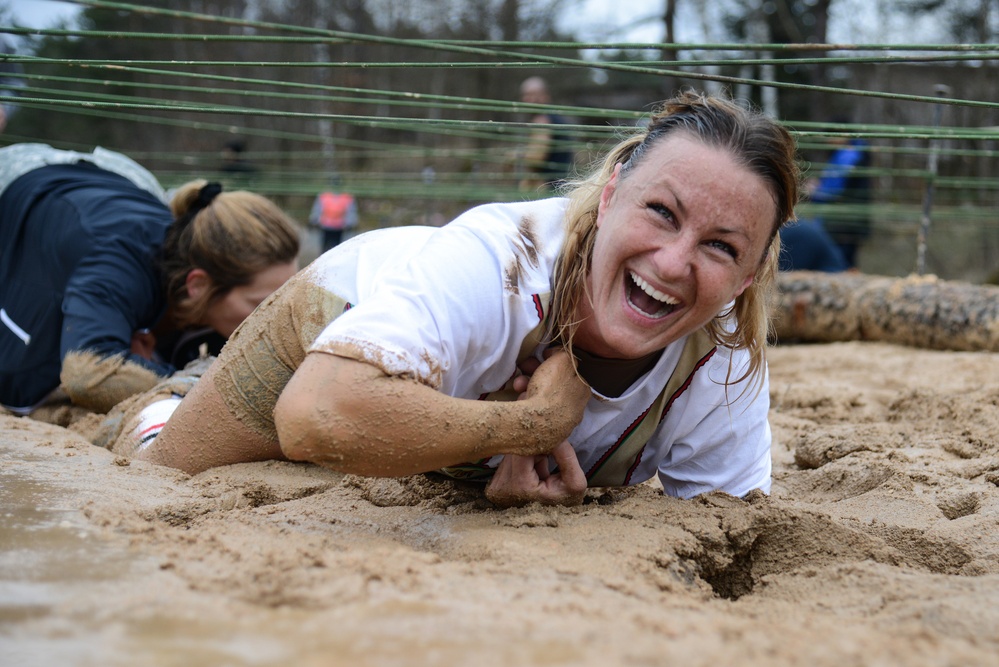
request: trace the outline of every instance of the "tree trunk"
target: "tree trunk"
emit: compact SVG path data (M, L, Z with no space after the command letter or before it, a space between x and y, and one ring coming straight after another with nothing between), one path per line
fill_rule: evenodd
M932 349L971 351L999 351L999 287L941 280L931 276L897 278L851 273L788 272L778 275L779 292L774 309L774 333L778 342L828 342L862 340L881 341Z
M678 60L678 51L673 47L676 41L675 36L675 24L676 0L664 0L663 19L664 31L663 46L660 50L660 60L665 62ZM660 89L664 98L671 97L681 85L681 80L671 76L663 76L660 81ZM670 69L678 69L671 66Z

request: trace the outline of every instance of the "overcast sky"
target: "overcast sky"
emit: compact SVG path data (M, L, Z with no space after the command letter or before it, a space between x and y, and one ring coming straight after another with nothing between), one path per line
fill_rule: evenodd
M58 22L62 18L70 18L78 12L80 7L71 3L52 0L8 0L8 4L17 22L28 27L43 28Z

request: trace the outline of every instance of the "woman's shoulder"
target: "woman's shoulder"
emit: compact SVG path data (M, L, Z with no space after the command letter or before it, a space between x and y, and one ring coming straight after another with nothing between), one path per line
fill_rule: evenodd
M487 229L492 229L510 227L521 230L529 230L533 233L544 233L553 230L559 230L563 227L565 212L569 200L565 198L556 197L537 200L483 204L472 208L458 216L454 221L447 226L455 225L476 227L481 226Z
M488 204L471 209L443 228L462 233L469 232L502 255L512 252L517 256L526 260L526 264L538 267L550 264L560 251L564 235L567 200L563 198L550 198L534 201Z
M547 285L551 267L561 247L565 200L549 199L529 202L486 204L472 208L442 227L408 226L369 231L353 238L321 256L303 272L305 280L322 285L340 285L357 280L358 275L384 276L385 272L405 271L415 262L424 267L433 266L432 273L446 275L461 270L465 276L482 276L495 272L499 280L508 282L514 278L532 286L539 281Z

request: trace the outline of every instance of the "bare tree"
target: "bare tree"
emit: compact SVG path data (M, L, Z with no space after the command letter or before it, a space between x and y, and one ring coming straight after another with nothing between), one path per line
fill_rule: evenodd
M946 29L950 38L959 43L971 43L986 44L994 41L999 30L999 0L896 0L895 4L899 10L910 15L933 14L939 17L940 25Z

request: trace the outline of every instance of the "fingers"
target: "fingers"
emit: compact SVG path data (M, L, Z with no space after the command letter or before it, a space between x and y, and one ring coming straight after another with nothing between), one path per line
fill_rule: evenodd
M548 456L541 455L534 457L534 471L540 482L541 481L545 481L550 477L551 473L550 473Z
M535 457L512 455L505 455L486 487L485 492L487 500L500 507L518 507L528 504L532 499L532 494L536 492L539 480L535 470Z
M563 441L551 453L559 470L559 475L566 498L573 502L561 503L575 505L581 504L587 488L587 480L585 474L580 465L574 450L568 441Z
M542 459L547 458L542 456L521 456L514 455L504 458L504 463L508 457L511 460L508 467L511 478L530 482L536 480L538 476L537 469L537 459Z
M519 370L526 376L530 377L535 372L542 362L534 357L529 357L518 364Z
M587 481L572 447L568 441L564 441L551 453L560 471L554 474L549 473L549 456L528 456L506 455L500 464L486 488L486 497L498 507L518 507L534 502L550 505L576 506L581 504L585 496Z

